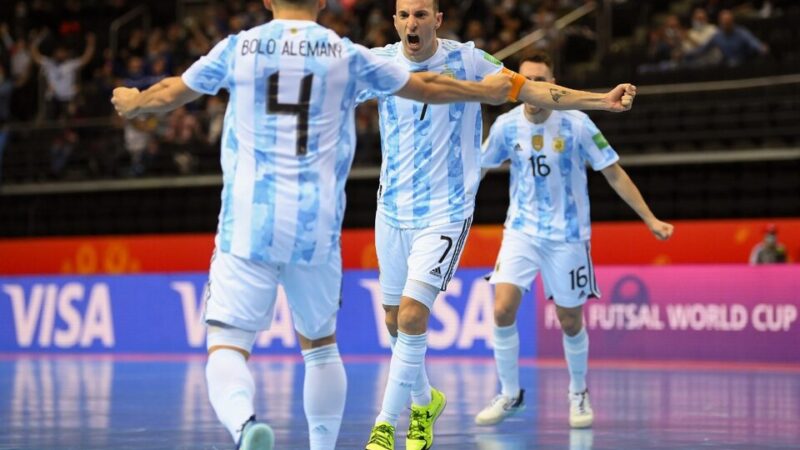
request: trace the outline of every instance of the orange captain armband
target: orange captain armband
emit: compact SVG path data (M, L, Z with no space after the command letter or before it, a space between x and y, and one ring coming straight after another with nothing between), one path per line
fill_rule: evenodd
M509 101L516 102L518 101L518 97L524 84L527 79L518 73L513 71L506 68L502 68L502 73L512 78L511 79L512 86L508 97Z

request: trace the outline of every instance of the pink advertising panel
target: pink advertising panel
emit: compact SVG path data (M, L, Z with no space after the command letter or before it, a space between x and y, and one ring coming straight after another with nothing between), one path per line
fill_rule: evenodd
M766 266L720 266L698 265L665 267L631 266L601 267L596 269L596 279L603 298L588 300L584 310L585 323L590 336L590 359L682 360L791 363L800 363L800 265ZM553 302L537 301L537 316L538 357L562 357L562 337Z

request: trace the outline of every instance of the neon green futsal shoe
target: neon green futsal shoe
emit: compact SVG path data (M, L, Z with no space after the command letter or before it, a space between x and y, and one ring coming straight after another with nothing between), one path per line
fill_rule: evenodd
M426 450L430 449L433 443L433 425L440 416L446 405L446 396L440 391L431 387L431 402L426 406L420 406L412 404L410 422L406 442L406 450Z
M373 428L368 442L364 450L394 450L395 432L395 427L387 422L378 422Z

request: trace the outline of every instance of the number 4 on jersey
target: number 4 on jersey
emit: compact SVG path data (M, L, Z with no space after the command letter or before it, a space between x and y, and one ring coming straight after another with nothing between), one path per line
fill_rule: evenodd
M278 99L279 87L279 71L269 76L267 112L274 114L289 114L297 116L297 139L296 152L297 156L303 156L307 154L308 148L308 137L309 115L311 92L313 81L313 74L306 75L301 81L299 103L295 104L289 104L279 103Z

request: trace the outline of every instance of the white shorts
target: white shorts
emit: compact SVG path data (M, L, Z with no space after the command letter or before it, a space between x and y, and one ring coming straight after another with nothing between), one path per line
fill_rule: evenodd
M413 280L429 284L444 292L457 267L470 227L472 219L419 229L401 229L390 225L378 215L376 219L375 240L380 271L379 280L384 297L383 304L397 306L407 280ZM433 306L426 304L429 309Z
M545 294L548 299L553 299L558 306L571 308L583 305L589 297L601 297L596 281L590 251L590 241L570 243L531 237L519 231L505 229L503 239L495 268L489 280L491 284L506 283L513 284L527 291L541 270Z
M341 304L342 269L340 252L332 251L329 263L314 265L268 264L245 259L217 250L212 260L206 299L204 321L209 322L218 322L248 331L269 330L273 317L279 283L284 287L296 332L309 339L320 339L334 334L336 327L336 316Z

